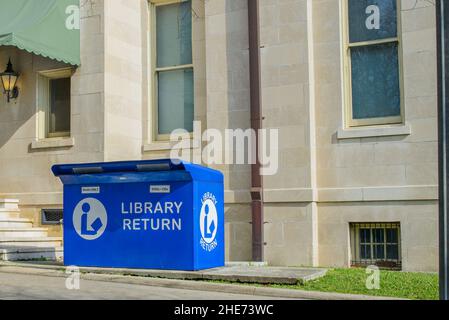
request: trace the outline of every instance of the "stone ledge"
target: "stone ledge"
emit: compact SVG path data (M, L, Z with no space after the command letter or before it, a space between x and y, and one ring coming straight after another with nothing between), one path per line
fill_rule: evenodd
M21 193L1 194L6 197L20 199L20 206L36 206L53 205L62 206L63 192L45 192L41 193L37 192L35 193Z
M375 201L419 201L438 200L438 186L428 185L422 186L399 186L371 187L339 188L305 189L266 189L264 193L265 203L309 203L315 201L319 203L334 202L352 202ZM21 206L62 205L63 192L49 192L47 193L24 193L2 194L3 197L20 199ZM225 190L225 204L251 204L251 199L250 192L246 190Z
M158 142L154 142L143 145L142 149L143 153L145 153L155 151L171 151L174 146L178 145L181 141L160 141ZM188 149L192 150L199 149L199 142L193 139L187 139L182 141L182 142L187 142L192 146Z
M411 127L408 123L404 125L396 125L372 127L343 128L339 128L337 132L337 139L352 139L373 137L392 136L401 136L410 135L412 132Z
M225 190L225 195L224 199L226 204L250 204L251 202L251 195L249 191L250 190L233 190L235 191L229 190Z
M50 149L65 148L69 148L74 146L75 144L75 139L74 137L71 137L67 138L52 138L33 141L31 144L30 149L35 151L37 150Z
M375 201L382 200L380 201L399 200L438 200L438 186L403 186L401 187L393 187L371 188L363 188L363 201Z
M311 202L316 201L316 189L308 188L303 188L281 189L270 189L266 188L264 191L264 202L267 203L290 202Z
M0 199L0 211L1 209L6 210L18 210L19 200L15 199Z
M349 188L337 188L319 189L318 202L345 202L390 201L415 201L438 200L438 186L428 185L430 186L397 186L393 187L389 186L381 187L371 187Z

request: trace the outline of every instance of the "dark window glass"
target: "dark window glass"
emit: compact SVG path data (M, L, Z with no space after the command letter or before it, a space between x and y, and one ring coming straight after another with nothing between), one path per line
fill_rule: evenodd
M379 229L373 229L373 242L376 243L383 243L384 241L384 231L383 227L382 229L377 228Z
M71 94L70 85L71 83L70 78L65 78L61 79L50 79L50 103L49 126L49 134L58 133L65 133L70 132L70 120L71 110L70 104Z
M379 245L374 245L374 259L385 259L385 249L383 244Z
M369 229L360 229L360 242L363 243L370 243L371 241L371 234L370 236L371 230Z
M388 228L387 230L386 228L387 239L387 243L398 243L398 229Z
M397 5L396 0L349 0L349 38L351 43L376 40L397 37Z
M387 43L389 44L375 45L351 48L352 72L352 95L353 119L360 119L384 117L400 116L401 112L400 107L400 94L399 75L398 48L397 43Z
M360 255L361 259L371 259L371 246L369 245L361 245L360 248L361 250Z
M387 245L387 259L395 260L399 259L399 249L398 245Z

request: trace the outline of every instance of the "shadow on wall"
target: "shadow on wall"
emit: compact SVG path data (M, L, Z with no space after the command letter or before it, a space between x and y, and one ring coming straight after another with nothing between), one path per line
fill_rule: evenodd
M24 136L19 132L33 116L35 108L30 108L31 101L27 101L27 97L22 92L29 80L29 74L25 73L23 74L22 66L20 61L21 55L18 49L11 47L0 47L0 73L5 70L8 60L10 57L15 71L21 73L16 86L19 88L19 97L7 104L6 96L3 91L3 87L0 88L0 157L3 158L6 156L13 157L14 149L3 150L3 147L10 141L15 138L24 138L27 136Z
M35 175L35 156L31 149L31 143L37 139L37 72L39 71L66 68L67 65L50 59L35 55L13 47L0 46L0 72L4 71L9 58L11 58L14 70L20 74L17 83L19 90L19 95L17 99L12 100L8 104L6 97L3 93L3 88L0 89L0 194L13 194L29 190L31 185L30 182ZM39 150L39 152L46 152L49 150Z
M43 70L47 70L68 67L65 64L32 54L14 47L5 46L0 48L0 72L4 71L9 58L11 58L14 70L19 73L19 78L17 84L19 91L19 97L8 103L1 87L0 100L0 159L18 157L14 153L18 150L16 146L22 148L36 139L36 130L37 96L36 92L37 72ZM14 143L15 141L23 143L16 145ZM12 146L7 146L10 142ZM31 151L27 148L27 152Z
M246 0L240 1L226 1L226 27L226 66L223 71L227 77L227 117L225 127L231 129L251 129L250 112L250 85L249 64L248 9ZM252 225L251 202L247 203L237 203L226 207L225 214L228 229L227 252L229 261L252 261ZM236 164L228 166L228 180L225 189L235 191L241 190L249 195L251 187L251 166L247 164Z

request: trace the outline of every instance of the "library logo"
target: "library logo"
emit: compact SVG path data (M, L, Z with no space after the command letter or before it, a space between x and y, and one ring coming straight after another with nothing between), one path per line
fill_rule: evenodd
M74 211L73 218L73 224L75 229L79 236L86 240L95 240L102 236L106 228L107 224L107 214L106 210L104 206L99 200L92 198L88 198L79 202Z
M218 226L218 216L216 206L217 202L215 196L210 193L205 193L202 199L202 206L200 214L200 229L202 237L200 241L201 246L205 251L210 252L214 250L218 245L216 238L217 234Z

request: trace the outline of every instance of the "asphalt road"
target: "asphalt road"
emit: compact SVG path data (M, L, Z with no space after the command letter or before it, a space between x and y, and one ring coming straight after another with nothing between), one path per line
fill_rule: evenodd
M0 272L0 299L5 300L126 300L130 299L135 300L261 300L268 299L272 300L278 298L272 297L264 297L214 292L198 291L148 286L142 285L88 280L80 279L80 290L68 290L66 287L66 278L62 277L55 277L36 275L5 273Z

